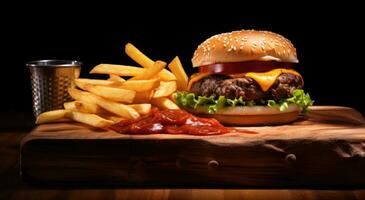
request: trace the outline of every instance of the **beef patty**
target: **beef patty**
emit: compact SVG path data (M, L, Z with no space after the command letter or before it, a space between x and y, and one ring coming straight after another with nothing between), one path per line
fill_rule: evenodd
M283 73L279 75L274 83L266 92L262 91L261 87L257 84L255 80L249 77L236 78L232 78L228 76L224 75L216 74L205 77L194 83L191 88L191 92L195 93L196 95L203 96L213 96L216 98L220 96L224 96L231 99L243 97L241 98L246 101L253 100L270 99L279 100L283 98L286 98L291 96L294 90L303 88L302 87L303 82L302 77L287 73Z

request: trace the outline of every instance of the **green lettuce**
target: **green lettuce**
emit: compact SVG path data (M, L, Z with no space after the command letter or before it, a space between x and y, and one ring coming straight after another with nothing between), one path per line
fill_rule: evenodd
M302 90L295 90L290 98L286 98L279 101L271 100L249 101L243 101L242 97L234 99L225 98L223 95L218 98L214 98L213 96L208 97L202 96L197 96L193 93L185 92L176 92L173 96L179 106L191 109L195 109L199 106L206 110L207 112L212 114L225 107L230 106L234 107L235 106L251 106L260 105L272 107L277 107L281 112L287 109L289 105L295 104L301 109L303 113L307 112L309 106L313 105L313 101L308 93L307 94Z

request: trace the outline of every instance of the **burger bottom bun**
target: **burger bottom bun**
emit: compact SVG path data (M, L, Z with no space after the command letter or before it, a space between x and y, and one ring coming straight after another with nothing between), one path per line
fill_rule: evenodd
M200 117L214 118L223 124L228 125L248 126L249 125L273 125L289 123L295 121L298 117L300 113L300 109L295 105L290 105L285 111L281 111L277 108L273 108L265 106L244 106L228 107L224 109L220 109L220 110L213 114L209 114L201 108L194 109L189 109L189 111Z

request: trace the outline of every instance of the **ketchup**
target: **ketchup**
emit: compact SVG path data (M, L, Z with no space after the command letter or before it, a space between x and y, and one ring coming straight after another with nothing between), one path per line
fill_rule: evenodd
M186 111L180 110L175 110L171 109L163 110L153 109L149 115L133 120L124 120L110 126L109 129L110 129L119 133L124 134L144 135L151 134L182 134L203 136L212 135L218 135L235 132L252 134L257 132L245 130L240 130L233 128L229 127L225 127L216 120L212 118L202 118L194 116Z

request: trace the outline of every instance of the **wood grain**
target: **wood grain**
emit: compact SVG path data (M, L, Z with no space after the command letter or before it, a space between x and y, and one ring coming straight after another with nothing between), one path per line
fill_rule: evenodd
M294 189L290 190L284 189L208 189L51 189L29 188L26 190L19 190L7 199L11 200L24 199L30 200L57 199L67 199L71 200L84 199L104 199L127 200L145 199L152 200L185 200L189 199L194 200L206 199L213 200L217 199L232 200L285 200L298 199L319 200L323 199L340 200L363 200L361 196L355 195L360 192L364 192L364 190L322 190Z
M214 198L215 196L222 197L226 200L231 200L245 199L249 200L254 199L273 200L300 199L319 200L323 199L340 200L360 200L365 199L365 189L360 189L345 190L340 188L323 190L315 189L243 189L224 189L215 187L214 189L199 189L188 187L184 189L164 188L159 189L137 188L126 188L92 187L87 187L79 185L56 187L33 185L27 184L21 181L19 174L19 145L22 138L28 134L25 132L5 132L1 131L0 134L0 199L16 200L21 199L35 200L52 199L105 199L128 200L142 199L157 200L167 200L204 199L208 197Z
M242 127L242 129L256 130L259 134L242 134L232 133L221 136L206 136L168 135L159 134L151 135L122 135L114 132L94 129L78 124L62 123L41 125L36 128L22 141L21 162L21 168L24 179L30 182L37 182L61 184L97 183L102 184L162 186L203 186L233 186L298 187L307 186L316 187L339 186L352 186L365 185L365 175L363 171L365 167L365 121L361 114L351 108L343 107L313 107L308 116L302 117L292 124L277 126Z

